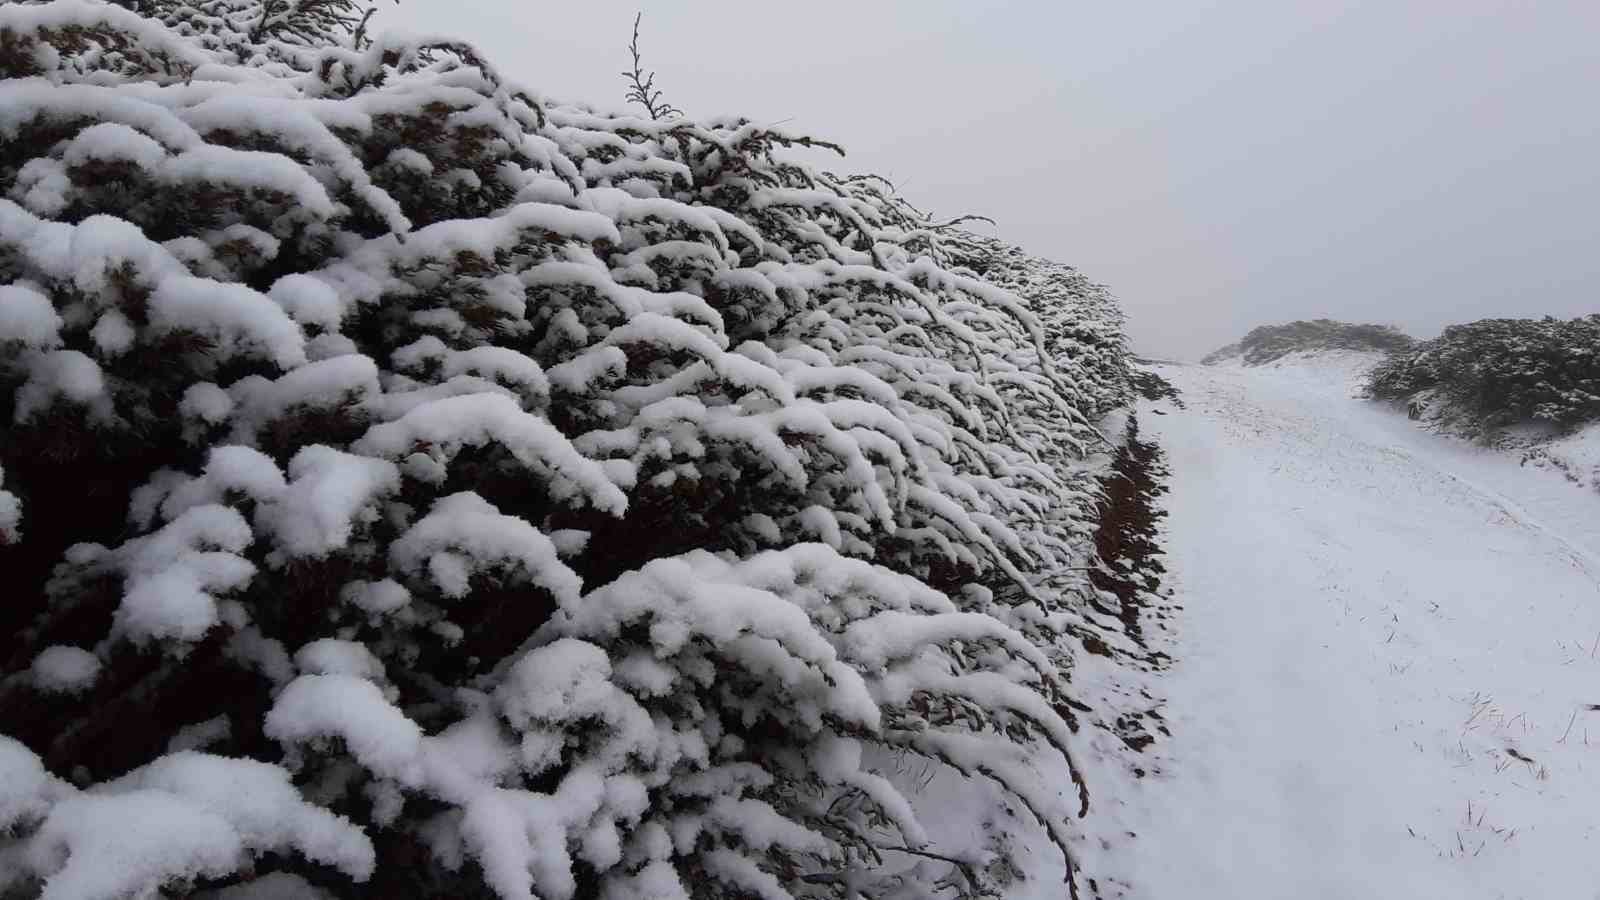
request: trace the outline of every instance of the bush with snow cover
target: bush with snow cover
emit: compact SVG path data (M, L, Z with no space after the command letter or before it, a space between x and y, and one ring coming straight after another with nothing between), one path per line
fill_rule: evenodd
M1570 319L1487 319L1446 328L1441 336L1392 353L1372 371L1367 390L1374 399L1412 402L1415 407L1435 407L1430 417L1464 432L1490 437L1504 427L1533 423L1546 426L1556 433L1571 431L1600 418L1600 314Z
M1403 352L1413 344L1413 340L1393 326L1370 324L1355 324L1325 319L1255 327L1237 343L1220 348L1204 357L1200 362L1210 365L1238 358L1247 366L1266 365L1292 353L1331 350L1346 350L1384 352Z
M507 83L465 43L351 34L366 21L351 0L145 0L137 12L89 0L0 5L0 560L10 592L0 625L15 633L0 667L0 895L107 898L191 890L205 896L766 897L922 896L943 880L966 894L994 893L1031 863L1007 858L1004 836L977 848L933 843L905 784L873 761L886 753L920 756L994 786L1023 814L1001 829L1041 828L1064 854L1082 800L1070 787L1063 632L1074 616L1044 579L1079 553L1090 488L1071 463L1099 438L1090 422L1126 396L1119 314L1105 292L1065 269L925 218L878 179L831 177L781 155L814 142L742 120L639 119L544 102Z

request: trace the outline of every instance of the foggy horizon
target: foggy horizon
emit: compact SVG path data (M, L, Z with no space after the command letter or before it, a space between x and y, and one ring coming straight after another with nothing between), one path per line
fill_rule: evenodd
M1241 0L1207 11L1008 4L813 4L775 24L762 8L731 2L656 4L592 2L568 10L491 1L449 5L419 1L381 8L374 29L438 32L470 40L507 75L545 97L621 110L632 20L641 7L643 60L667 99L691 116L737 114L842 144L850 155L821 161L838 172L873 172L890 178L912 202L939 215L979 214L996 220L995 234L1107 284L1124 305L1137 351L1192 360L1262 324L1322 317L1393 325L1425 338L1447 325L1492 316L1575 316L1594 311L1600 259L1591 249L1600 228L1600 117L1583 113L1600 75L1600 3L1561 2L1529 7L1501 1L1283 4Z

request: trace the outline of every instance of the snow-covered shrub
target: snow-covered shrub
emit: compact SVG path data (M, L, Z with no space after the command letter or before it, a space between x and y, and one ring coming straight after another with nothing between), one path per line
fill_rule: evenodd
M784 148L817 143L742 120L641 119L546 103L508 84L465 43L430 39L340 37L364 22L351 2L152 0L137 12L88 0L0 6L0 535L10 641L0 669L0 891L78 898L204 888L378 896L633 897L918 895L931 885L884 873L886 854L938 863L969 894L995 891L986 850L930 846L911 795L871 761L879 751L918 755L995 785L1064 852L1081 797L1024 776L1039 758L1070 776L1064 659L1054 641L1071 615L1046 580L1080 549L1090 494L1069 462L1100 440L1091 421L1126 396L1119 313L1105 292L1064 269L924 217L876 180L834 177L784 158ZM164 831L119 827L146 816Z
M1131 398L1128 382L1129 353L1123 328L1124 314L1107 287L1096 283L1069 266L1036 256L992 238L969 237L972 246L956 258L988 281L1023 298L1039 321L1054 368L1067 376L1070 392L1065 395L1073 407L1095 415L1125 405Z
M1202 359L1202 364L1212 364L1236 358L1251 366L1268 364L1290 353L1333 349L1385 352L1402 352L1414 344L1412 339L1392 326L1371 324L1355 324L1325 319L1255 327L1237 343L1220 348Z
M1490 319L1449 327L1437 338L1394 352L1374 369L1367 389L1375 399L1394 401L1414 399L1440 407L1439 415L1458 427L1477 433L1489 433L1506 426L1535 422L1565 431L1600 418L1600 314L1572 319Z

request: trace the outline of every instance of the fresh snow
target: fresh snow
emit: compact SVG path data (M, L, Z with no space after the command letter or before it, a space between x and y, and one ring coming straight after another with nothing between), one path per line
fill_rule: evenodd
M22 503L16 495L0 487L0 544L15 542L21 540ZM0 485L4 484L4 469L0 467Z
M21 744L0 746L0 896L126 897L213 891L217 897L492 892L508 899L757 892L764 896L926 896L961 878L973 894L1061 893L1080 797L1070 782L1067 608L1093 513L1095 419L1127 402L1125 344L1115 300L1074 271L925 217L879 179L831 176L785 156L814 142L741 119L653 121L554 104L505 81L467 44L436 36L351 39L361 2L140 4L167 25L100 1L0 5L0 133L20 154L0 198L0 249L11 282L0 295L0 369L10 441L0 441L0 541L29 556L10 618L29 621L0 679L0 718Z
M1388 407L1350 397L1365 361L1359 354L1335 353L1259 369L1166 366L1158 370L1182 390L1187 412L1162 403L1142 420L1166 451L1172 471L1167 546L1180 611L1173 629L1171 671L1150 678L1173 736L1156 745L1151 777L1095 786L1099 832L1113 836L1130 897L1421 897L1528 898L1589 896L1600 881L1597 757L1600 750L1600 557L1600 498L1553 473L1519 465L1516 457L1428 433Z
M81 793L47 776L37 758L18 742L0 736L0 828L42 817L36 837L22 848L0 847L0 890L46 875L42 900L112 900L129 896L154 897L162 884L191 875L224 876L254 854L294 850L356 878L369 877L376 862L368 835L345 818L305 802L283 768L250 760L231 759L184 750Z
M1531 454L1527 464L1553 468L1562 472L1573 483L1600 493L1600 423L1593 423L1573 434L1550 441L1542 445L1539 452Z
M80 648L54 644L42 651L33 661L30 670L34 684L43 691L76 693L86 690L92 686L99 672L101 663L95 655Z
M29 347L42 348L53 348L60 345L59 331L64 323L47 297L24 283L0 284L0 343L13 341Z

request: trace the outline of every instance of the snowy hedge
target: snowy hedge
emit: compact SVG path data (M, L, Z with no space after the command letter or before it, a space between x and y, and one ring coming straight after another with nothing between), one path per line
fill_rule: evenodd
M1490 319L1446 328L1442 336L1393 353L1375 369L1368 382L1373 398L1394 401L1415 399L1421 405L1439 405L1439 415L1472 432L1489 432L1507 426L1538 422L1564 432L1600 418L1600 314L1572 319Z
M1355 324L1325 319L1256 327L1237 343L1220 348L1202 359L1202 364L1213 364L1236 358L1251 366L1268 364L1291 353L1335 349L1384 352L1399 352L1411 347L1413 340L1393 326L1372 324Z
M0 660L0 895L104 899L184 890L410 897L921 897L943 880L967 895L1001 892L1035 863L1008 858L1005 833L983 846L946 846L931 838L910 789L881 760L918 756L997 788L1021 817L963 810L1005 832L1037 827L1064 852L1083 801L1070 787L1063 631L1074 618L1049 578L1081 551L1090 488L1070 462L1101 441L1091 422L1127 396L1120 314L1106 292L1066 269L925 218L876 178L837 178L784 158L784 149L814 142L742 120L638 119L545 102L507 83L465 43L435 38L363 37L361 8L348 0L147 0L134 11L88 0L0 5L0 566L7 574L7 652ZM1040 759L1060 769L1054 786L1036 777Z

